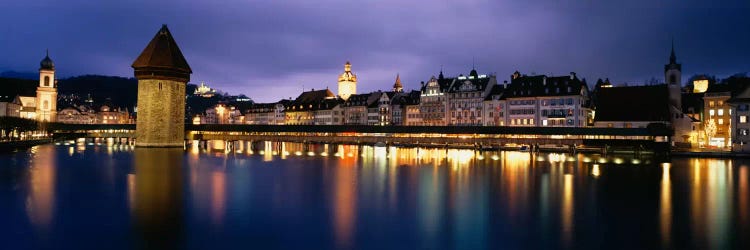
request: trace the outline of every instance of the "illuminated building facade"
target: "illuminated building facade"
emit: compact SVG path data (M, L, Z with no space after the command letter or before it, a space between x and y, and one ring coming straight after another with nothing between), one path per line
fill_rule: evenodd
M192 71L166 25L163 25L141 54L133 63L134 74L138 81L138 86L136 136L137 137L136 146L145 147L184 147L185 103L185 92L186 84L190 78Z
M485 99L483 103L484 106L482 114L482 126L505 126L505 113L506 101L502 98L505 90L505 85L493 85L489 93Z
M420 91L421 91L419 103L421 119L422 121L422 126L443 126L447 125L447 118L446 114L447 108L447 93L449 88L453 81L453 78L445 78L442 71L441 71L438 78L432 77L426 84L422 84Z
M315 111L320 108L322 103L326 100L336 99L336 97L329 89L321 90L317 90L313 90L304 92L293 101L288 104L285 109L285 124L290 125L315 125Z
M45 122L55 122L57 115L57 82L55 79L55 67L53 62L49 57L48 52L46 56L40 63L39 76L39 84L37 88L36 103L36 117L38 121Z
M368 125L369 107L377 107L377 102L380 98L380 95L373 93L368 94L358 94L352 95L344 102L342 107L344 112L344 120L343 124L348 125ZM374 112L377 113L377 110Z
M347 61L344 67L344 72L339 76L338 81L338 97L344 100L348 100L349 97L357 93L357 78L355 74L351 70L351 62Z
M718 88L713 88L704 94L704 116L705 118L703 124L704 133L707 141L705 142L708 146L720 148L729 147L732 145L731 139L732 121L732 111L731 107L727 101L731 98L731 93L728 89Z
M730 125L729 131L731 136L731 143L732 151L739 152L750 152L750 122L747 121L750 117L750 88L745 88L745 90L727 101L731 108L729 112L729 118L730 124L735 124L734 129L733 130Z
M480 126L484 124L483 120L484 106L483 102L489 94L491 90L497 83L495 76L479 75L474 68L468 76L460 75L453 80L447 92L447 111L446 113L448 125L469 126Z
M4 116L13 117L20 117L20 112L22 107L21 102L18 96L0 96L0 117Z
M509 126L545 126L568 127L584 127L589 126L589 119L591 112L589 98L589 92L586 82L578 79L575 73L571 72L569 76L548 77L544 75L530 76L521 75L517 70L511 77L511 81L504 93L507 110L505 114L506 120L505 124Z
M245 124L268 125L283 125L285 117L284 114L285 105L291 102L290 100L282 100L275 103L255 103L246 111L245 116Z

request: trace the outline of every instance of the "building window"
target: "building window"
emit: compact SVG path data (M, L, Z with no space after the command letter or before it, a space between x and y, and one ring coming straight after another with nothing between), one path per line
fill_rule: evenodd
M715 111L716 110L712 109L710 110L709 111L709 116L714 116L715 115Z
M747 123L747 116L740 116L739 119L739 123Z
M45 87L49 87L50 85L50 80L49 76L45 76L44 79L44 85Z
M724 121L723 123L723 119L718 119L718 123L719 125L723 125Z
M715 102L713 101L709 101L709 107L711 107L711 108L715 106Z
M724 110L722 109L718 109L718 116L723 116L724 112Z

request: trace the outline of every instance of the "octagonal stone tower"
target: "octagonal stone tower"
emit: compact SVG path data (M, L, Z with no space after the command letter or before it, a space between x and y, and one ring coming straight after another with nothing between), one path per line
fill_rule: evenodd
M138 81L137 117L136 128L136 147L183 147L184 141L185 88L192 71L165 24L159 31L133 63L134 74Z

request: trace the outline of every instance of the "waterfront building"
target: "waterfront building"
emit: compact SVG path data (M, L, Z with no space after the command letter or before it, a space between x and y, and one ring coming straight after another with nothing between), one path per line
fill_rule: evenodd
M586 82L577 78L576 74L572 72L567 76L550 77L543 75L530 76L522 75L517 71L511 77L511 81L504 93L507 108L506 117L506 125L511 126L547 126L570 127L588 127L592 116L589 99L589 91Z
M391 113L390 115L391 125L408 125L407 120L407 107L415 108L418 113L418 105L419 101L420 91L413 90L409 92L396 92L392 94L391 101Z
M423 126L422 116L420 112L420 101L421 91L412 91L409 96L403 104L404 115L403 118L403 125L410 126Z
M283 125L285 122L285 117L284 112L285 106L292 102L289 100L283 100L273 103L254 103L245 113L245 124L266 125Z
M341 125L343 118L343 110L341 106L343 100L339 98L333 98L329 99L325 99L315 105L318 107L314 110L314 125Z
M21 102L18 96L0 96L0 117L4 116L13 117L20 117L20 113L22 106Z
M97 116L95 110L88 107L84 105L76 106L72 105L62 109L58 113L57 121L61 123L74 124L93 124L97 121Z
M452 78L445 78L441 70L438 78L432 77L426 84L422 84L420 91L419 105L422 124L418 125L429 126L443 126L447 125L447 118L446 114L447 108L447 92L454 79Z
M15 98L6 97L5 107L12 106L20 104L20 108L18 108L18 117L36 120L42 122L55 122L57 117L57 81L55 78L55 67L54 63L50 58L48 53L40 63L38 84L36 90L36 96L19 96ZM15 115L15 110L9 113Z
M39 85L37 88L36 103L36 112L37 120L43 122L55 122L57 115L57 81L55 78L55 69L54 62L49 57L48 52L44 59L40 63L39 76L40 74Z
M163 26L133 63L134 74L138 81L138 85L136 137L137 137L136 146L147 147L184 147L185 104L186 100L185 93L186 84L189 80L192 71L166 25Z
M731 138L732 122L731 115L732 109L727 101L732 97L732 93L728 85L721 85L715 84L705 92L703 97L705 121L703 123L704 134L706 135L707 145L711 147L722 148L732 146Z
M205 119L201 121L201 124L243 124L245 119L241 112L234 107L221 103L218 104L204 111L206 112Z
M735 128L730 130L732 152L750 152L750 122L747 121L750 116L750 87L746 87L742 92L726 101L726 102L731 108L729 112L729 116L730 124L735 124Z
M323 101L331 99L336 99L336 97L329 89L321 90L317 90L313 90L304 92L293 101L289 103L285 109L285 124L290 125L315 125L315 112Z
M483 102L483 107L482 118L483 126L505 126L505 112L506 102L504 98L505 85L499 85L495 84L497 85L493 85L489 93Z
M382 126L391 124L391 97L394 92L383 92L380 91L376 92L370 93L368 100L375 99L375 101L370 103L367 107L367 125L375 125Z
M472 69L468 76L460 75L453 80L447 91L447 121L448 125L468 126L479 126L483 125L483 102L488 95L493 86L497 85L496 76L479 75L475 69Z
M343 104L342 108L344 112L344 120L343 124L350 125L368 125L369 107L375 105L377 106L376 102L380 99L380 95L377 95L373 93L367 94L359 94L351 95Z
M351 70L351 64L348 60L344 66L344 72L339 76L338 81L338 97L344 100L348 100L349 97L357 93L357 78L355 74Z

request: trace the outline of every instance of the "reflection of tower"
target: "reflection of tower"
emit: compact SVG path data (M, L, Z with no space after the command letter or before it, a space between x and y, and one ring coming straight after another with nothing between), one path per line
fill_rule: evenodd
M55 147L52 145L39 146L35 154L33 155L32 166L29 170L30 184L31 186L29 196L26 202L28 216L31 223L40 230L49 230L54 214L56 173L55 160Z
M39 77L39 84L37 88L36 107L37 120L44 122L52 122L56 121L56 113L57 93L55 75L55 69L53 61L49 57L48 51L46 57L40 62Z
M355 74L351 70L351 65L348 60L345 65L345 71L339 76L338 83L338 96L347 101L348 97L357 93L356 89L357 79Z
M670 104L679 110L681 110L681 64L676 63L676 57L674 49L674 43L672 45L669 64L665 64L665 81L669 88L669 92Z
M136 126L136 146L157 147L183 147L185 117L185 88L192 72L166 25L164 25L139 56L132 65L135 76L138 80L138 108Z
M134 199L130 201L136 204L129 204L136 219L136 228L141 237L140 248L163 249L173 249L180 248L175 245L179 240L183 225L182 220L183 215L181 207L183 203L183 176L182 172L183 154L182 149L135 149L134 158L135 180L129 190L135 190Z

